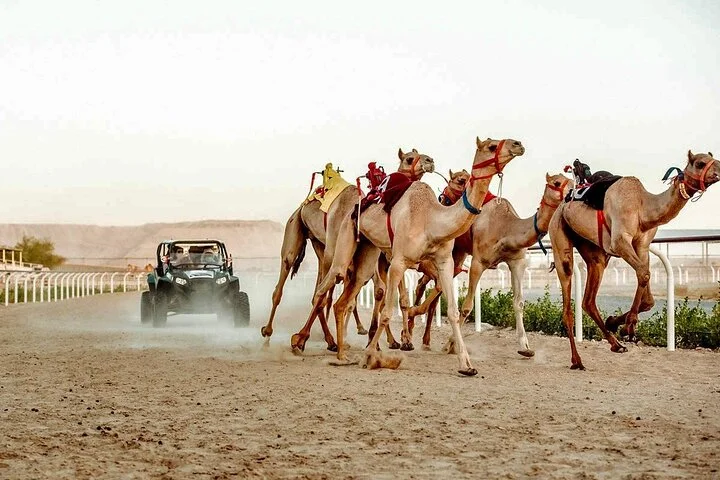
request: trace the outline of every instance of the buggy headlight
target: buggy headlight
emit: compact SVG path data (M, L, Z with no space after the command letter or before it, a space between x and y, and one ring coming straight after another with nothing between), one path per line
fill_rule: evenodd
M216 280L216 284L221 285L226 283L227 282L227 278L225 277L221 277Z
M187 284L187 280L183 278L179 277L175 277L175 282L180 285L185 285Z

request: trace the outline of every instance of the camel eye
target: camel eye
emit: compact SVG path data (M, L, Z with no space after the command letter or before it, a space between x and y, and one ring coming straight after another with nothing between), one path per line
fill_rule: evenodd
M696 167L699 168L703 168L705 165L705 163L701 162L696 162Z
M495 152L497 147L496 145L491 145L488 147L491 152Z
M555 183L554 181L554 186L556 187L560 187L560 183L561 182L557 181Z

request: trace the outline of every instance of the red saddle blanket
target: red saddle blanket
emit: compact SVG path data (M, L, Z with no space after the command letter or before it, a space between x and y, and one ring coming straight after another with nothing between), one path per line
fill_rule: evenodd
M361 200L360 211L363 212L373 203L382 203L385 211L389 213L402 196L413 183L405 174L398 172L393 172L385 177L378 187L371 190L366 197ZM353 212L353 218L356 218L356 212Z

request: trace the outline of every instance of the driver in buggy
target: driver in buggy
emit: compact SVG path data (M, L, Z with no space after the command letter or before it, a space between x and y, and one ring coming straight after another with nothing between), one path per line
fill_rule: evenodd
M201 258L201 263L212 264L218 264L218 258L217 254L213 249L208 247L204 249Z

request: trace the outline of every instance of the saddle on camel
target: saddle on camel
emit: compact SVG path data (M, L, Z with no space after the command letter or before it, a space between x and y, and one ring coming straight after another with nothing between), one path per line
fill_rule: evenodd
M607 171L601 170L593 174L588 165L579 161L579 159L575 159L572 166L566 166L564 170L566 172L572 171L575 181L575 187L570 190L564 202L577 201L581 201L596 211L599 244L602 249L603 243L603 229L606 229L609 234L610 229L605 217L604 208L605 195L608 189L616 182L622 178L622 176L615 175Z
M317 200L321 202L320 208L323 212L327 213L333 202L344 189L351 184L342 178L340 174L343 171L339 169L333 169L332 163L327 163L322 172L314 172L311 181L311 192L316 173L322 173L323 183L305 199L304 204Z

